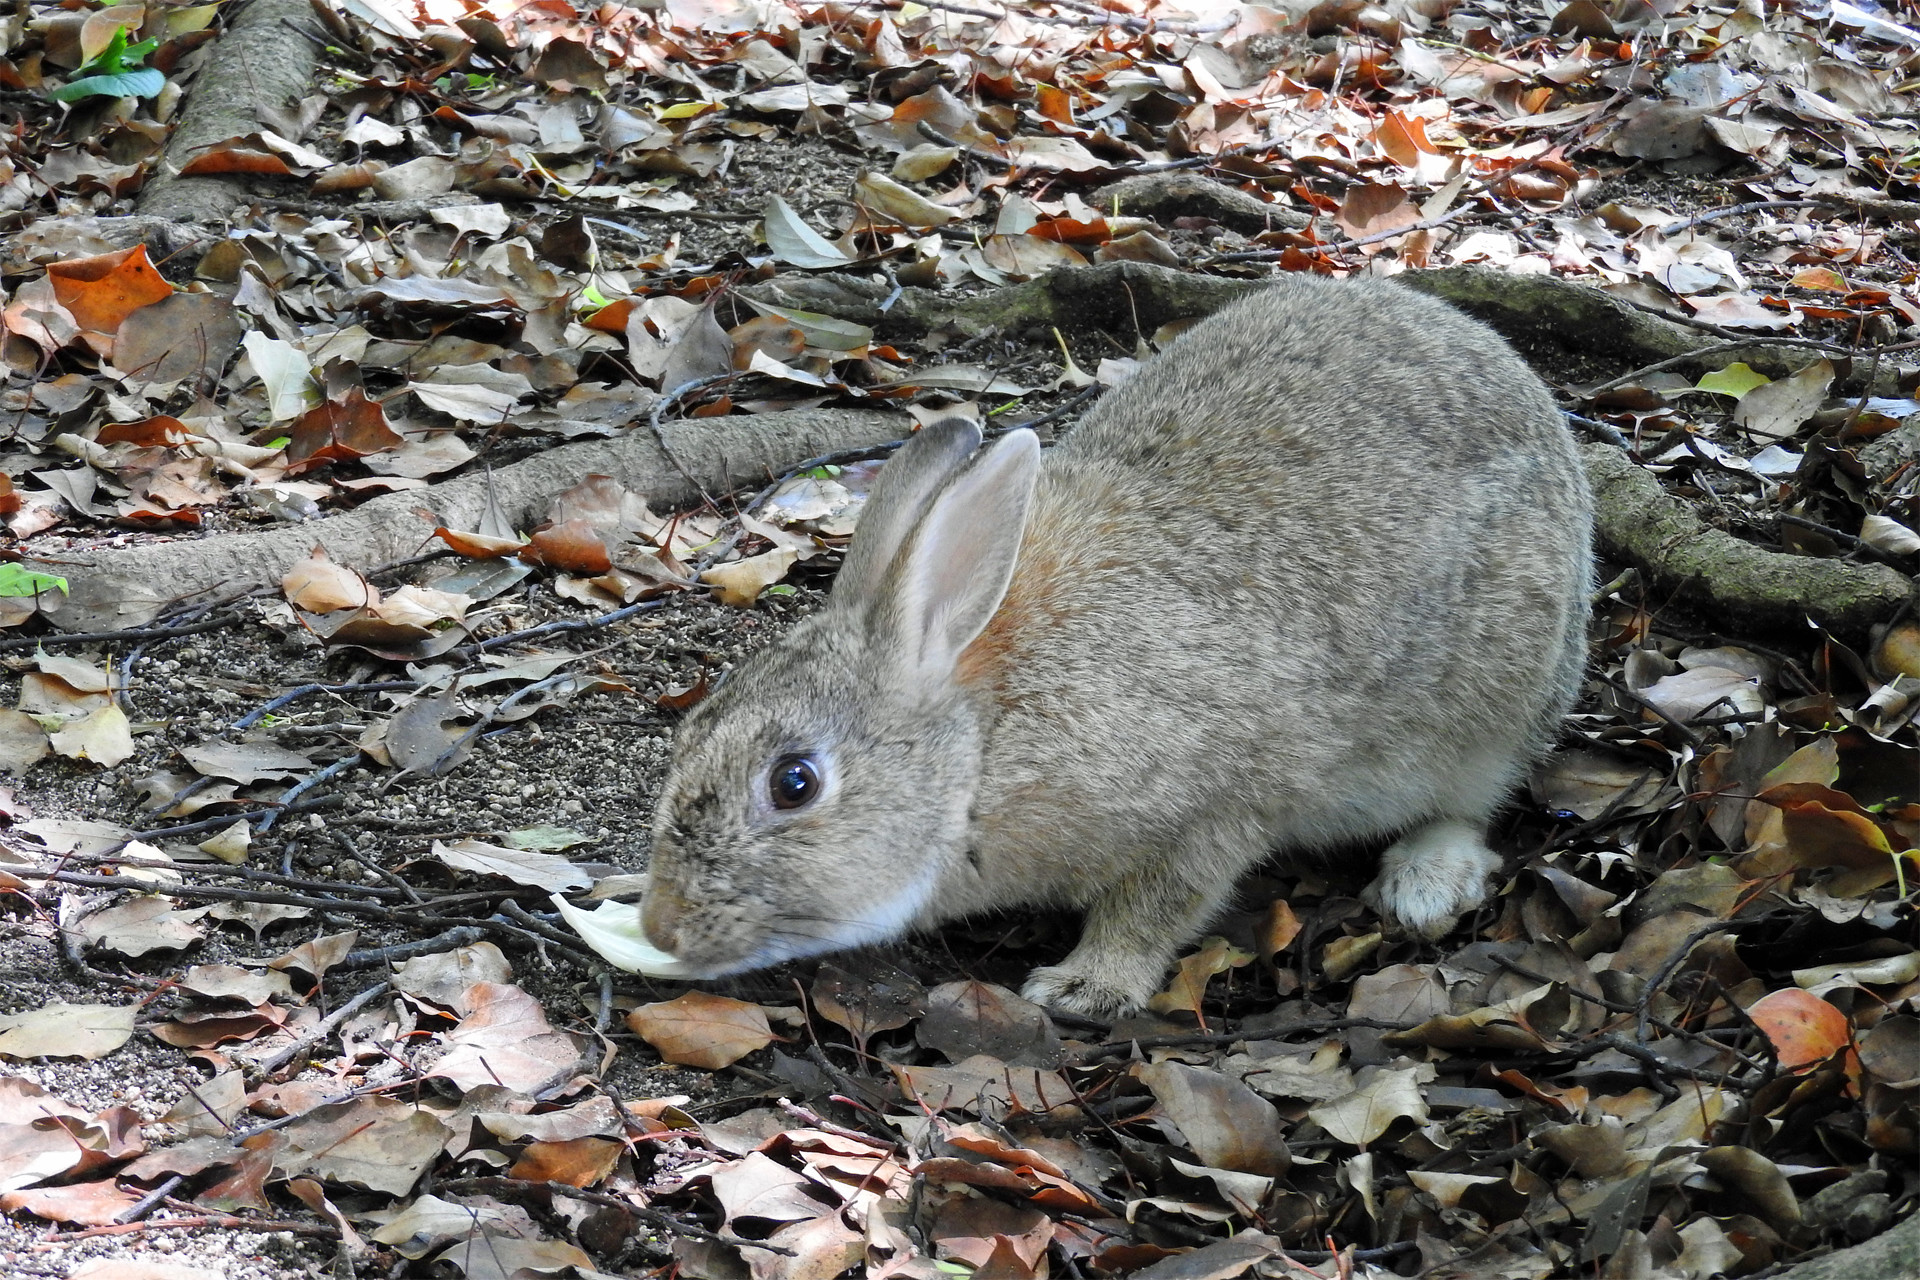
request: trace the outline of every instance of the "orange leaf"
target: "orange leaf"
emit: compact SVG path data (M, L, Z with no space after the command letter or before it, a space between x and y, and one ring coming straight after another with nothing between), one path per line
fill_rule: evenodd
M204 151L187 162L179 171L181 176L201 176L240 173L254 173L285 176L294 173L283 158L269 151L245 147L222 145Z
M1072 100L1068 93L1056 86L1042 83L1036 85L1036 113L1045 118L1066 125L1073 125Z
M527 563L544 565L567 572L594 575L606 573L612 564L610 551L595 525L586 519L577 518L564 521L534 533L519 551L520 558Z
M434 536L440 537L445 544L457 554L470 558L495 558L517 553L523 544L516 538L499 538L473 532L455 531L442 527L434 529Z
M617 300L598 310L583 321L587 328L618 334L624 334L633 303L631 298Z
M127 250L55 263L47 269L57 300L69 311L82 329L112 335L131 312L171 296L173 289L149 262L143 244Z
M1794 1070L1826 1061L1851 1043L1851 1028L1846 1016L1832 1004L1799 988L1788 988L1769 993L1747 1008L1748 1015L1769 1039L1783 1069Z
M1374 140L1387 156L1404 167L1416 167L1420 152L1435 154L1435 149L1426 137L1424 119L1404 117L1400 112L1388 111L1375 131Z
M177 447L186 443L190 434L188 428L177 418L167 415L157 415L140 421L125 423L110 423L102 427L96 439L98 444L128 443L143 447Z
M590 1136L570 1140L550 1142L534 1142L527 1147L516 1164L509 1171L509 1177L540 1183L554 1181L578 1188L588 1187L604 1179L613 1169L624 1148L620 1142Z

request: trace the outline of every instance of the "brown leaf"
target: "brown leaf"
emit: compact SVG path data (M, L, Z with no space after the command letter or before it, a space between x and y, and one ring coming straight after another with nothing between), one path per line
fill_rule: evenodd
M1258 940L1261 952L1266 957L1271 958L1287 950L1303 930L1303 926L1287 901L1283 899L1275 899L1270 905L1258 932Z
M658 1050L665 1061L717 1071L766 1046L776 1039L760 1006L695 990L671 1001L640 1006L627 1015L627 1026Z
M1224 938L1216 936L1205 939L1198 950L1178 961L1174 975L1166 990L1149 997L1149 1009L1159 1014L1186 1013L1192 1015L1204 1029L1206 1024L1201 1007L1211 977L1248 964L1254 958L1252 954L1235 947Z
M613 559L611 551L599 528L585 519L576 518L562 521L533 533L518 553L527 563L540 564L566 572L594 575L604 574L612 567Z
M299 416L291 426L286 451L288 476L298 475L332 461L354 459L397 448L405 441L390 425L381 404L368 398L357 386L338 400L329 399Z
M1420 1091L1417 1069L1392 1070L1370 1069L1361 1075L1359 1084L1352 1093L1310 1109L1308 1115L1338 1141L1364 1149L1384 1134L1395 1121L1404 1117L1423 1122L1429 1111Z
M1336 224L1352 238L1362 238L1420 222L1420 216L1403 189L1395 184L1357 184L1349 189L1335 218ZM1389 112L1388 122L1398 119L1395 113ZM1388 124L1382 124L1382 133L1388 129Z
M107 1257L90 1259L68 1273L68 1280L225 1280L227 1273L218 1268L140 1258Z
M1101 1206L1088 1192L1067 1180L1036 1167L1008 1167L997 1163L936 1156L914 1165L914 1172L932 1182L952 1182L1024 1195L1036 1205L1061 1212L1097 1214L1102 1212Z
M380 593L358 573L331 560L323 545L315 545L309 559L296 563L281 579L282 592L289 602L308 613L323 613L367 607L378 602Z
M214 293L177 293L128 314L115 335L112 355L114 366L139 383L169 382L218 374L239 347L243 334L240 315L229 299Z
M912 975L890 967L875 966L867 972L849 972L829 962L822 965L809 992L819 1014L851 1033L862 1046L876 1033L905 1026L926 1012L927 991Z
M1064 1077L1054 1071L1012 1067L1000 1059L982 1053L946 1068L897 1065L892 1068L902 1090L913 1100L931 1110L954 1110L971 1112L985 1119L1000 1120L1013 1113L1024 1112L1040 1115L1071 1114L1078 1110L1074 1092Z
M1284 1176L1290 1164L1283 1123L1273 1105L1242 1082L1220 1073L1169 1061L1137 1067L1136 1074L1154 1094L1162 1113L1178 1130L1204 1165L1234 1171L1275 1177Z
M206 914L206 907L177 912L173 900L155 896L141 896L88 916L77 928L89 947L98 947L124 956L135 957L157 950L181 949L202 938L205 932L194 923Z
M316 1108L282 1128L288 1144L279 1161L282 1177L305 1173L331 1182L342 1183L396 1196L409 1193L418 1177L440 1156L449 1132L438 1117L408 1101L371 1095L341 1104Z
M138 1202L139 1197L118 1189L112 1180L57 1187L11 1191L0 1196L0 1209L29 1213L46 1220L85 1226L110 1225L121 1214Z
M925 1016L915 1033L919 1044L942 1053L953 1063L983 1055L1000 1059L1011 1065L1050 1068L1058 1065L1063 1052L1058 1036L1044 1010L1008 989L973 980L943 984L927 993Z
M124 443L145 447L173 448L186 443L191 435L188 429L178 418L167 415L156 415L136 422L122 423L109 423L102 427L95 438L102 445Z
M281 156L263 148L238 145L238 138L206 148L180 168L180 176L206 176L232 174L261 174L290 177L294 171Z
M716 565L700 573L701 580L716 587L715 599L724 604L740 608L750 607L763 590L782 579L798 558L798 552L791 548L782 547L740 560Z
M541 1005L521 987L503 983L477 982L462 995L469 1010L446 1039L450 1051L436 1063L428 1075L451 1080L465 1090L489 1084L530 1092L558 1082L577 1068L585 1048L581 1038L552 1028Z
M729 1226L738 1228L742 1223L781 1223L816 1219L829 1209L810 1180L759 1152L750 1152L741 1160L716 1170L710 1177L715 1198L720 1202Z
M357 930L321 936L299 945L268 962L268 968L278 970L295 970L306 973L317 979L349 953L358 938Z

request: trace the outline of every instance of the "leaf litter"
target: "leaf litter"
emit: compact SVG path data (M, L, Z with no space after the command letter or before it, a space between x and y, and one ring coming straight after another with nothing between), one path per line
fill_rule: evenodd
M851 530L866 477L858 460L782 478L754 509L664 514L604 479L557 497L544 527L438 531L457 572L397 586L323 558L238 611L317 677L288 700L285 657L212 672L194 658L36 656L1 741L8 773L148 768L139 825L11 815L0 867L25 927L61 944L87 995L144 988L150 1004L74 1002L8 1016L0 1055L83 1062L150 1038L194 1051L202 1076L166 1115L74 1103L11 1075L0 1162L10 1209L83 1231L169 1189L145 1214L290 1216L360 1260L422 1259L473 1275L676 1266L683 1275L1238 1274L1716 1275L1875 1233L1913 1205L1920 961L1912 930L1920 635L1909 618L1867 640L1815 632L1787 650L1685 628L1630 577L1600 594L1590 696L1502 838L1518 872L1464 942L1435 952L1382 936L1332 872L1258 880L1141 1018L1112 1029L1055 1022L999 984L1046 935L1028 924L953 931L949 951L821 965L809 986L573 988L593 962L544 912L546 896L614 869L593 860L643 809L537 852L581 807L526 821L389 808L386 830L317 832L330 782L367 814L392 794L457 779L511 733L561 737L571 717L649 720L726 662L657 627L635 652L549 651L526 584L596 613L687 608L701 593L776 620ZM1593 282L1640 308L1741 333L1896 347L1920 317L1898 244L1911 241L1911 26L1863 6L1566 6L1551 19L1429 4L1219 12L1208 6L852 7L672 0L600 13L375 4L317 14L335 51L331 88L271 129L202 149L195 173L274 173L290 183L234 236L181 265L108 244L82 212L115 212L156 164L167 120L136 101L80 120L24 107L0 154L9 438L0 514L36 564L93 540L302 519L565 440L647 428L647 416L980 395L1075 383L1070 352L1021 373L892 348L870 324L731 292L787 271L878 274L891 287L1002 287L1077 262L1150 261L1234 273L1487 264ZM1736 365L1697 380L1654 369L1574 397L1679 494L1763 546L1915 566L1913 387L1840 391L1841 365L1818 357L1779 377ZM53 92L132 24L172 75L190 76L213 12L82 13L37 5L0 48L9 89ZM1261 230L1095 205L1092 183L1195 159L1272 211ZM804 136L852 138L862 162L779 183L777 158ZM6 589L7 626L58 616L62 583L43 572ZM216 712L169 725L123 672L179 684ZM437 203L384 226L340 198ZM1701 204L1698 176L1727 170L1737 218ZM641 1045L700 1076L630 1075Z

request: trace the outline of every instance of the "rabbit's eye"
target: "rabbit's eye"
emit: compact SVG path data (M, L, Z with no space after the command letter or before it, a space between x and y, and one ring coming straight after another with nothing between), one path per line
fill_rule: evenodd
M814 762L806 756L785 756L776 761L769 777L770 794L775 808L792 809L804 806L816 798L820 789L820 778Z

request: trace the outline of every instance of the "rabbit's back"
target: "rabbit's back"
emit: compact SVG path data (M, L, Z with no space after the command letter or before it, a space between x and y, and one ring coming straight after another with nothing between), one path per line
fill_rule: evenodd
M996 684L1001 712L987 749L981 844L1059 871L1049 897L1082 898L1087 880L1120 870L1129 838L1164 839L1204 817L1300 847L1386 836L1441 813L1489 811L1551 738L1579 683L1589 574L1590 498L1575 448L1545 387L1489 328L1399 284L1291 277L1202 321L1103 401L1047 459L1007 602L976 644L974 671Z

